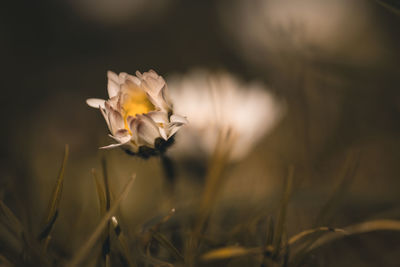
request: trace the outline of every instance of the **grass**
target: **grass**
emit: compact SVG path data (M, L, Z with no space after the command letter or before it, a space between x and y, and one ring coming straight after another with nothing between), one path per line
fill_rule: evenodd
M224 186L226 170L229 163L230 144L234 140L227 130L221 136L210 163L202 193L188 210L177 210L173 208L167 213L151 220L153 222L141 225L141 231L131 227L129 222L122 222L119 207L131 191L135 180L135 174L129 178L119 194L113 194L110 185L113 181L109 176L106 158L101 159L102 170L101 175L93 168L91 172L98 203L98 213L100 218L92 232L88 234L83 244L75 249L71 256L61 255L51 242L59 217L64 182L68 182L64 176L70 148L66 146L60 169L39 234L31 233L7 205L0 199L0 230L9 234L4 240L6 245L1 245L0 256L0 263L4 266L127 266L133 267L140 266L302 266L307 264L307 259L317 248L346 237L376 231L400 231L400 221L391 219L377 219L340 227L333 227L327 223L330 217L335 215L338 204L343 198L356 172L359 159L359 151L350 152L342 169L342 173L337 180L337 185L318 215L313 228L303 230L290 236L287 229L292 222L288 220L289 205L296 190L293 182L296 177L295 166L288 167L280 202L275 213L261 214L245 220L234 220L228 225L215 225L217 221L211 219L215 212L220 213L221 209L214 209ZM212 229L219 229L220 233L214 235ZM16 249L13 243L22 244Z

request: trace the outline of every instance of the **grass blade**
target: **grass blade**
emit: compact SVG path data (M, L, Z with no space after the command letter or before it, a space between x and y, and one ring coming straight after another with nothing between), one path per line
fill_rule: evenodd
M292 245L297 242L304 238L309 236L315 233L320 232L337 232L346 233L343 229L326 227L319 227L317 228L305 230L291 237L288 242L288 245Z
M126 259L129 266L135 266L134 261L131 256L131 254L128 245L127 240L125 236L119 223L119 220L115 217L117 216L112 216L111 219L111 225L113 226L114 232L115 233L120 244L122 248L123 253Z
M366 233L376 231L400 231L400 220L394 220L383 219L379 220L376 220L364 222L357 224L348 226L343 228L344 234L341 232L328 233L319 238L308 250L308 252L317 248L323 245L333 241L350 235L354 235Z
M54 188L45 217L43 230L41 232L38 237L39 241L43 241L43 250L45 251L50 240L50 235L58 215L61 199L63 187L65 169L69 155L69 146L65 145L64 155L61 167L58 176L56 184Z
M200 258L204 261L220 260L251 255L254 254L258 254L262 253L262 249L260 247L252 248L247 248L239 246L230 246L226 247L220 248L207 252Z
M66 266L78 266L84 259L88 254L95 243L100 237L103 231L110 219L116 212L121 202L125 199L131 188L136 177L136 175L133 175L124 187L120 195L111 206L109 210L103 217L98 225L90 236L86 242L78 252Z
M154 232L153 234L153 238L156 240L173 255L176 259L176 260L183 261L184 261L184 257L183 256L175 246L163 235L159 232Z
M7 227L18 237L20 237L24 231L24 229L20 221L19 220L11 210L5 204L1 199L0 201L0 215Z
M285 181L285 187L278 216L275 229L273 246L276 250L274 254L275 258L279 255L279 251L281 246L283 233L284 233L284 229L286 221L286 216L287 208L292 191L293 178L294 172L294 167L290 166L288 171L288 175L286 180Z
M334 213L334 211L338 206L340 201L346 193L350 185L353 181L357 170L359 165L360 157L360 153L357 149L357 151L350 151L347 156L344 165L343 173L338 180L337 186L330 197L326 202L319 213L316 219L315 223L315 227L326 224L330 219Z
M99 177L98 177L95 169L91 169L93 170L91 171L93 179L94 179L97 193L99 202L99 211L101 218L105 214L107 210L106 205L106 199L105 190L103 185Z
M103 233L102 244L102 257L105 263L106 267L110 266L110 254L111 248L110 227L110 221L108 221ZM104 188L104 201L103 205L105 205L105 211L108 212L110 208L111 203L110 190L108 175L107 167L107 163L105 157L102 157L101 163L102 167L103 176Z
M399 1L393 0L376 0L376 2L385 8L397 15L400 15L400 5Z
M337 186L330 197L326 202L317 216L315 223L315 228L318 228L320 224L325 224L333 215L335 210L339 205L341 200L347 192L350 185L353 181L360 162L360 150L354 150L349 152L346 158L342 174L338 180ZM295 253L295 257L291 261L293 266L297 266L301 264L306 258L307 252L319 238L323 235L323 231L319 233L317 230L315 237L311 238L299 251Z

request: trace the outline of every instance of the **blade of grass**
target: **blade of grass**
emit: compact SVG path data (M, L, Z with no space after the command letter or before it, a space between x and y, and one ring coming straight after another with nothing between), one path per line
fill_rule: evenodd
M279 211L275 229L273 242L273 246L276 250L273 256L274 258L279 256L279 251L281 246L286 220L287 207L291 196L292 190L293 179L294 171L294 167L290 166L288 170L288 175L286 179L285 180L285 185L281 203L281 206Z
M360 157L360 150L353 150L355 151L350 151L347 155L342 173L342 174L339 178L335 189L318 214L315 223L315 227L326 224L330 219L335 210L339 204L340 201L347 192L347 190L354 179L357 170L359 165Z
M93 170L91 171L93 179L94 179L97 193L99 202L99 213L102 218L104 214L105 214L107 210L106 205L106 199L105 190L103 185L99 177L98 177L95 169L91 169Z
M153 233L159 231L160 227L165 223L172 217L176 210L174 208L170 210L166 216L165 216L155 224L153 225L149 228L143 231L142 242L145 246L146 245L151 241Z
M15 255L10 250L8 254L3 248L5 255L14 261L12 262L19 262L17 265L22 264L21 259L21 254L29 255L29 258L43 266L47 266L48 262L41 251L38 248L37 240L31 237L24 227L21 222L11 210L7 206L1 199L0 201L0 216L3 220L3 225L14 235L17 240L22 242L22 248ZM2 249L0 245L0 252Z
M143 242L146 246L150 243L151 239L154 239L160 243L164 248L168 250L170 254L174 256L178 261L184 261L184 257L183 256L175 246L163 235L159 232L160 227L170 219L175 212L175 211L174 207L172 210L157 223L148 230L142 238L143 238Z
M144 260L146 265L145 265L146 267L150 265L153 266L158 266L160 267L165 266L170 267L174 267L174 265L170 263L157 259L151 256L150 251L150 246L147 246L146 251L146 253L144 253L141 251L140 250L140 255Z
M111 219L111 223L113 227L115 233L120 244L122 248L123 253L126 259L129 266L136 266L133 259L132 259L130 251L128 245L127 240L125 236L119 223L119 220L115 217L117 216L112 216Z
M174 256L176 260L180 261L184 261L184 258L177 248L163 235L159 232L154 232L153 234L153 238L156 240L165 248L170 252L170 254Z
M11 210L5 204L1 199L0 202L0 215L7 227L9 229L18 237L20 237L24 231L24 229L20 221L19 220Z
M231 150L232 145L234 141L234 135L230 129L226 129L220 131L217 144L213 153L211 160L209 164L209 169L206 178L205 186L199 208L198 214L198 218L195 225L194 230L194 236L200 236L204 230L204 227L212 209L212 206L222 186L223 181L222 177L225 167L228 162Z
M268 217L267 229L266 236L266 246L271 245L273 244L274 236L274 221L272 216Z
M201 258L202 261L209 261L226 259L238 257L246 256L254 254L261 254L263 250L259 247L251 248L247 248L239 246L229 246L227 247L220 248L213 250L212 250L202 255Z
M305 230L291 237L288 242L288 245L292 245L297 242L301 240L306 237L318 232L340 232L344 234L346 233L343 229L326 227L319 227L317 228Z
M4 255L0 254L0 265L5 267L10 266L14 266Z
M96 169L92 169L92 175L94 179L99 202L99 211L100 217L103 217L106 213L108 211L107 207L106 190L102 182L98 176L95 170ZM109 231L108 227L106 227L102 235L102 240L101 259L105 265L109 264L109 240L110 240L108 236ZM103 173L105 172L103 166Z
M392 220L383 219L379 220L376 220L363 222L358 224L348 226L343 228L344 234L341 232L335 232L326 234L319 238L308 250L308 252L328 243L347 236L361 234L376 231L400 231L400 220Z
M110 219L116 212L120 204L126 197L129 192L130 188L131 188L136 177L135 173L128 181L126 185L124 186L122 191L119 196L111 206L109 210L103 217L98 225L90 236L86 242L78 252L71 260L66 266L76 266L84 260L85 256L87 256L91 249L95 243L100 237L103 231Z
M339 205L341 200L347 192L350 185L353 181L360 162L360 150L351 150L347 155L342 173L338 180L337 186L330 197L326 202L317 216L315 223L315 228L317 228L322 224L326 224L325 222L329 220L333 215L335 210ZM296 266L300 265L306 258L307 252L309 249L323 233L317 233L313 237L309 239L305 245L298 251L296 252L294 257L291 261L291 265Z
M102 257L105 263L106 267L109 267L110 263L111 240L110 235L110 223L111 225L110 219L107 223L107 225L104 230L103 234L102 243ZM101 162L102 169L103 175L104 189L105 199L105 208L106 212L108 212L110 208L111 202L110 191L108 175L107 167L107 163L105 158L103 155Z
M397 15L400 15L400 3L398 1L388 0L376 0L377 3L390 11Z
M63 187L65 169L69 155L69 147L66 143L65 147L63 159L61 167L58 176L56 184L54 188L45 217L43 230L41 232L38 237L39 241L42 241L42 248L45 252L48 244L50 240L49 237L51 233L58 215L61 199Z

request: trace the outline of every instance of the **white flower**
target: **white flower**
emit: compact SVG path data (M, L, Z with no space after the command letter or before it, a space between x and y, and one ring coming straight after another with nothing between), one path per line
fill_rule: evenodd
M175 148L181 152L190 153L189 149L197 146L195 153L202 151L208 154L212 153L216 145L219 133L224 130L230 130L234 136L234 142L231 151L231 160L238 160L246 155L254 144L270 130L271 130L281 116L282 112L282 108L271 94L260 83L244 84L233 76L227 73L210 74L204 71L194 71L186 76L172 78L169 82L171 86L171 97L176 105L176 112L184 112L190 122L182 131L182 135L178 136L177 142Z
M163 149L167 142L177 131L181 126L187 123L186 118L179 115L174 114L171 103L167 94L167 85L162 77L158 75L155 71L151 70L144 73L136 72L136 77L123 72L118 75L112 71L108 71L108 90L109 100L91 98L86 101L88 105L95 108L99 108L109 128L111 137L118 142L102 148L111 148L122 146L126 151L134 154L138 153L143 156L148 156L155 153L160 149Z

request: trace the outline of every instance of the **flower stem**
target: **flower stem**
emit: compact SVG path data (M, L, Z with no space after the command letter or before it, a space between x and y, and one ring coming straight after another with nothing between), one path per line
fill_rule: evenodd
M175 193L176 174L174 164L170 157L169 157L164 153L163 152L160 156L162 166L166 182L166 190L170 197L171 196Z

